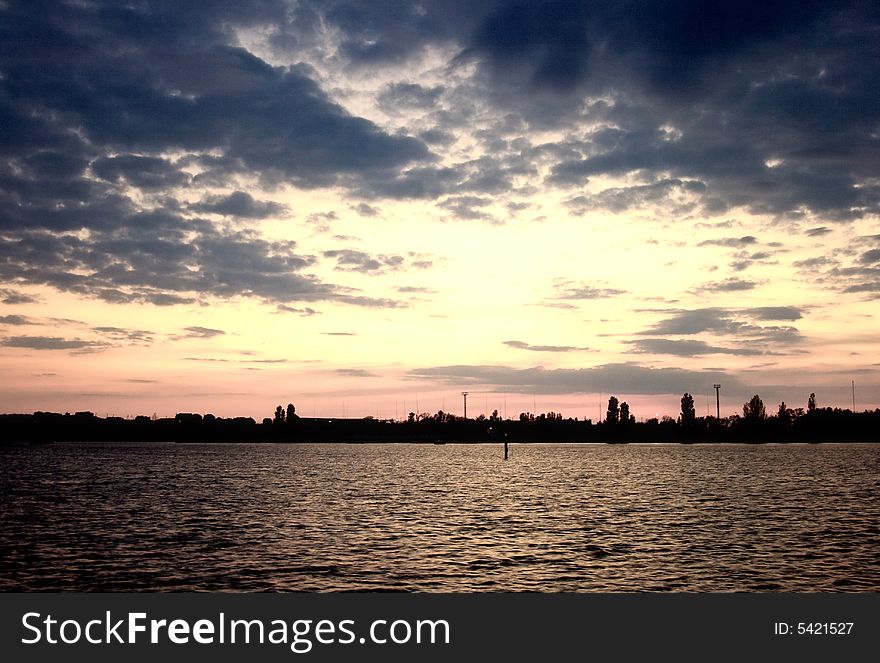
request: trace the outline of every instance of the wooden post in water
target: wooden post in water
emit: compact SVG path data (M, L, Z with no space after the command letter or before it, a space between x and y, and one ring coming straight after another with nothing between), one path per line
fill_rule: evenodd
M508 458L508 443L505 439L504 446L504 460L507 460Z

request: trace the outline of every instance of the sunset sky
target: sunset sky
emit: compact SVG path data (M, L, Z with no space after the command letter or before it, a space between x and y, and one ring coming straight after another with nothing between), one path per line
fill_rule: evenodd
M733 414L756 392L774 413L780 400L800 408L815 391L819 406L851 406L853 380L857 409L880 407L880 15L877 2L644 0L597 2L262 0L251 2L0 1L0 411L11 412L91 410L102 416L196 412L262 417L291 401L301 415L403 417L409 411L461 413L461 391L469 390L468 413L560 410L565 416L598 418L610 394L629 402L637 419L677 413L682 392L694 393L699 416L714 408L713 382L722 384L722 414Z

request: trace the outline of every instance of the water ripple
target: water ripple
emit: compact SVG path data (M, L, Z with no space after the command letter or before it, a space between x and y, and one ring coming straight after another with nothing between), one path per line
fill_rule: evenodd
M483 445L253 445L57 444L0 447L0 590L319 591L613 591L877 592L880 588L880 445L514 445L510 461L502 462L499 447Z

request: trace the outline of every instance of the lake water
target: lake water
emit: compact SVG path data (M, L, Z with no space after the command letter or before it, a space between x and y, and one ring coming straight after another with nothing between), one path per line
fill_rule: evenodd
M511 459L503 462L501 445L54 444L0 447L0 590L316 591L375 590L482 592L487 591L711 591L880 592L880 445L511 445Z

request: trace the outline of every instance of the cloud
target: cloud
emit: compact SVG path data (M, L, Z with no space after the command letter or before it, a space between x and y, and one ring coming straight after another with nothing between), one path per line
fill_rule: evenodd
M85 236L34 231L10 233L0 239L0 279L44 285L114 303L146 302L160 306L194 302L206 297L222 298L251 297L277 303L332 301L358 306L395 308L401 305L392 301L360 295L302 272L315 263L314 257L298 255L293 241L271 241L250 230L224 230L204 222L191 222L164 211L129 215L124 226L108 231L94 231Z
M329 232L333 222L339 219L337 212L331 210L326 212L314 213L308 215L306 222L315 226L320 232Z
M373 255L363 251L352 249L335 249L322 252L325 258L336 259L336 270L348 272L358 272L366 274L379 274L398 271L405 269L411 270L416 269L429 269L434 263L424 254L410 253L406 256L394 254L381 254Z
M693 193L703 193L707 188L705 184L697 180L685 180L677 178L666 178L646 184L641 184L623 187L610 187L590 195L580 195L569 199L564 203L578 216L590 211L600 210L621 213L629 210L666 203L672 197L677 198L677 204L671 212L680 215L690 213L696 207L690 199Z
M647 329L639 332L639 336L658 336L660 344L654 346L659 349L669 336L690 336L704 333L711 334L713 339L728 337L741 342L748 341L748 349L759 350L761 354L789 350L804 340L798 329L792 326L755 324L756 321L795 320L801 317L800 309L793 307L762 307L738 309L714 308L688 309L677 309L664 311L668 316ZM687 345L678 345L678 348L687 349ZM677 347L668 344L667 349ZM695 345L691 349L700 347Z
M336 269L343 271L348 271L366 273L381 273L385 271L395 271L401 269L404 264L404 256L394 255L381 255L373 256L362 251L349 249L331 250L323 252L324 257L336 259Z
M276 308L277 312L293 313L304 317L308 317L319 314L320 312L310 307L297 308L289 306L285 304L279 304Z
M112 3L63 4L43 13L16 2L0 4L4 43L19 45L0 53L0 122L5 130L0 145L0 278L51 287L116 303L145 302L162 305L193 303L207 297L254 297L279 302L332 299L354 305L381 306L380 299L357 296L302 272L313 260L293 254L293 245L268 241L252 231L233 232L191 216L200 213L257 220L282 215L286 207L257 199L238 188L238 180L356 189L371 181L393 180L416 164L429 164L434 157L422 140L401 132L389 134L371 121L353 115L328 97L306 64L275 68L238 45L235 30L286 22L287 4L268 0L257 7L228 8L217 2L194 13L182 6L119 7ZM206 186L212 190L195 203L179 203L174 197L180 188L191 192Z
M533 345L525 342L513 340L503 341L504 345L512 348L532 351L537 352L547 352L556 353L591 351L591 349L587 347L564 346L546 345Z
M621 11L617 3L521 3L496 5L476 28L461 57L479 65L494 87L495 99L526 114L531 121L571 121L584 99L596 98L594 118L614 130L591 138L580 155L553 165L551 182L581 184L590 176L661 172L680 179L695 178L706 184L703 206L719 210L743 205L761 213L799 215L804 208L840 221L877 211L877 193L852 186L877 175L875 145L864 149L876 127L876 110L869 92L878 81L879 67L860 65L877 57L877 45L870 37L879 17L859 2L746 4L724 5L688 2L671 10L665 2L639 2L639 11ZM843 161L855 169L843 172L835 167ZM851 38L843 39L838 31L845 24ZM821 65L833 61L839 64L832 71ZM845 119L833 109L848 108Z
M627 394L673 394L703 390L708 385L724 381L726 388L734 389L741 385L735 377L720 371L692 371L679 368L650 368L631 363L617 363L577 369L549 369L537 367L523 369L494 365L460 365L420 368L409 371L409 378L439 382L461 388L492 390L528 394L616 393L620 395Z
M708 282L704 283L697 288L698 291L709 292L735 292L751 290L757 287L758 283L756 282L731 277L722 281Z
M638 352L648 354L662 354L683 357L692 357L710 354L721 354L749 356L767 354L759 349L742 347L738 348L729 348L711 345L703 341L691 339L679 340L656 338L632 340L628 342L633 344Z
M35 336L16 336L0 339L0 345L7 347L32 349L33 350L65 350L94 351L103 350L109 347L107 343L77 339L67 339L59 337Z
M399 286L394 289L398 292L404 294L434 294L438 291L432 288L413 286Z
M341 368L334 371L337 375L346 377L367 378L371 378L378 377L378 375L370 371L364 369L350 368Z
M414 83L401 82L389 84L378 96L377 100L382 107L392 112L400 108L406 108L429 109L435 106L443 91L442 86L427 87Z
M375 217L380 215L380 211L378 208L362 202L362 203L357 204L354 208L355 211L362 216L371 217Z
M390 170L430 156L423 142L411 137L389 135L367 120L353 116L329 99L304 66L273 67L232 42L232 26L245 27L255 16L215 7L203 7L200 26L188 18L186 8L148 7L139 10L119 8L114 16L82 6L57 6L50 17L9 2L3 9L9 43L25 44L31 56L25 60L10 53L1 64L7 89L16 89L13 108L22 143L33 143L41 131L49 141L53 131L27 114L39 107L54 115L61 131L76 128L93 146L125 153L121 158L106 154L97 160L97 172L111 179L121 178L138 187L166 186L167 163L151 154L173 151L200 153L218 152L240 170L278 173L305 186L329 184L344 176ZM282 4L266 11L262 20L284 19ZM40 39L49 30L53 40ZM174 185L183 182L174 175Z
M626 293L626 291L621 289L604 287L598 287L587 284L579 284L569 281L559 279L554 282L555 295L553 299L560 300L591 300L615 297Z
M322 335L331 336L341 336L346 337L357 336L357 334L353 332L322 332Z
M824 236L833 232L831 229L825 226L824 226L807 229L805 232L806 235L810 237L819 237Z
M262 201L256 200L248 193L241 191L235 191L230 194L217 196L208 196L199 203L191 205L190 208L197 212L218 214L226 216L259 219L281 216L287 212L288 206L269 201Z
M814 223L845 222L880 212L880 150L876 93L880 79L877 12L864 2L682 3L671 10L665 1L643 0L633 12L628 3L498 2L368 3L268 0L246 3L65 3L37 12L32 3L0 2L3 43L17 45L0 53L0 232L0 279L54 288L112 302L182 305L246 296L285 305L319 301L390 308L401 304L353 292L308 273L316 259L254 233L238 234L196 216L268 219L285 211L244 191L244 187L324 187L362 202L355 209L373 217L375 200L428 198L458 217L492 222L487 201L504 206L543 187L564 189L573 214L599 209L614 212L664 205L682 216L738 209ZM854 273L825 274L838 291L874 293L874 276ZM571 285L569 295L546 305L624 294L612 287ZM347 76L374 80L375 97L355 99ZM734 279L707 284L709 292L735 292L756 282ZM732 257L735 272L764 259L753 254ZM386 124L356 115L363 106L393 119ZM744 236L707 240L736 250ZM370 257L343 267L372 273ZM443 77L417 78L426 62ZM814 238L826 225L804 231Z
M707 240L700 242L696 245L700 247L709 246L718 246L736 248L753 245L758 241L754 236L748 235L749 236L737 237L731 237Z
M743 312L758 320L797 320L802 318L802 311L799 307L791 306L770 306L766 307L756 307L744 309Z
M880 249L872 249L862 254L860 258L860 262L867 264L874 264L880 262Z
M92 332L96 333L115 344L121 342L126 344L139 345L152 345L154 338L154 333L149 331L144 330L123 328L111 326L99 326L90 328Z
M6 315L4 316L0 316L0 324L13 325L28 325L35 324L33 320L25 316L17 315Z
M184 335L173 337L177 339L208 339L227 334L222 330L198 326L191 326L184 329L187 333Z
M3 304L14 305L20 304L35 303L39 300L34 297L11 289L3 288L0 291L0 300Z
M448 197L439 203L439 206L450 211L455 219L460 220L480 220L484 221L495 222L492 216L481 209L493 203L492 199L476 196L455 196L453 197Z
M114 182L122 181L140 189L165 189L183 186L189 183L191 176L177 169L168 159L156 157L128 154L119 156L107 157L101 157L91 162L91 170L102 179Z

